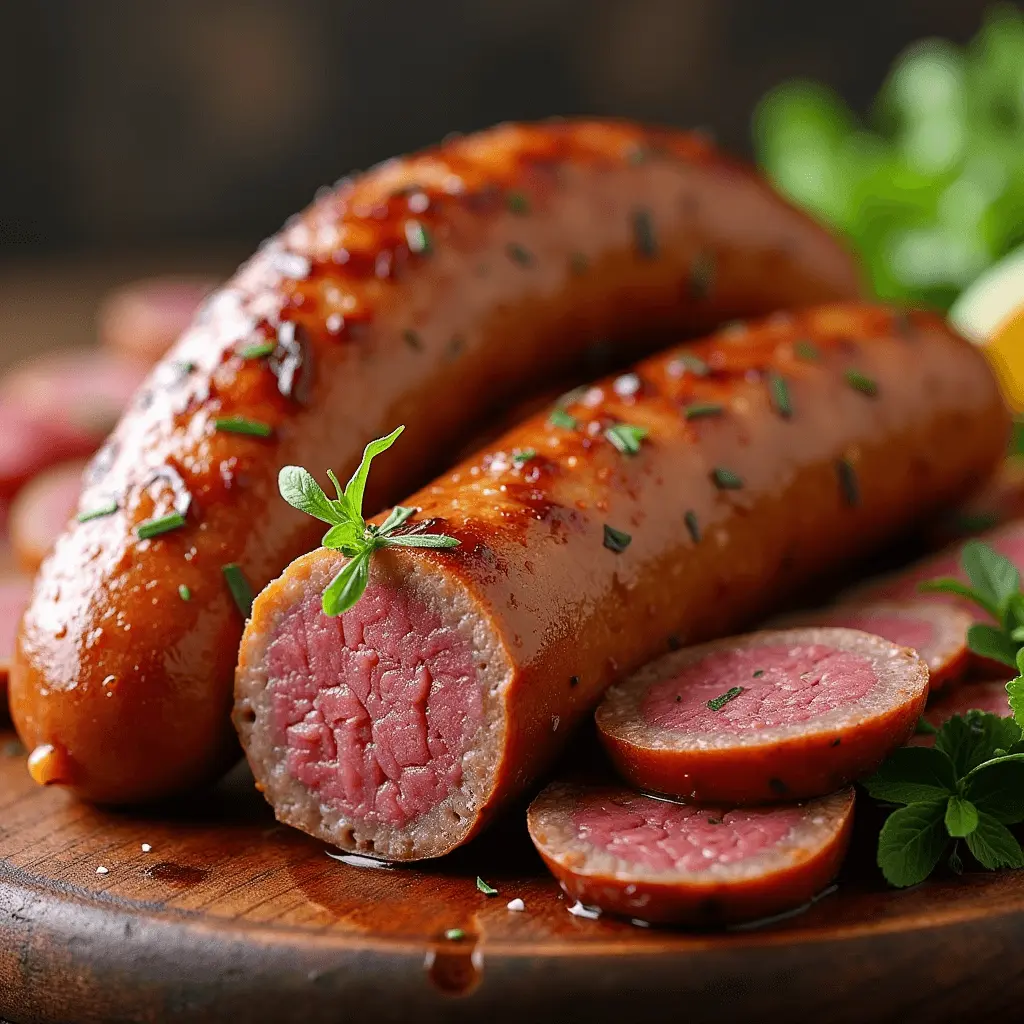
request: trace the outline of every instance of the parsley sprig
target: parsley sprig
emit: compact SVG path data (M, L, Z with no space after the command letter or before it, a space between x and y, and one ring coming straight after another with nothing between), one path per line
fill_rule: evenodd
M391 433L366 445L360 464L347 484L343 489L332 471L327 474L338 496L330 500L307 469L296 466L286 466L280 471L278 483L281 495L292 506L328 524L329 528L322 539L323 547L341 551L349 559L324 590L322 598L323 612L329 616L336 616L352 608L362 596L368 583L370 559L377 550L388 547L453 548L460 543L455 537L422 532L423 523L399 534L394 533L416 513L414 508L396 506L381 525L368 524L363 517L362 508L367 478L372 460L392 446L404 429L400 426Z
M889 884L900 887L917 884L929 876L953 842L949 863L956 871L960 866L957 842L963 840L977 862L987 869L1024 867L1024 851L1007 826L1024 821L1024 744L1020 726L1012 719L975 710L951 718L937 733L934 747L904 747L896 750L864 785L870 795L883 803L904 805L890 814L880 832L877 856L879 866Z

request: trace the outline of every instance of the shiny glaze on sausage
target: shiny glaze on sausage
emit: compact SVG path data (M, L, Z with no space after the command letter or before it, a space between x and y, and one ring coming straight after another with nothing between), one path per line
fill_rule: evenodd
M858 274L843 248L744 167L724 157L699 136L620 123L582 121L502 126L378 166L327 191L264 246L228 285L209 299L190 328L156 368L87 473L80 513L116 506L114 513L70 526L42 570L21 631L11 686L12 713L38 782L66 785L84 797L110 803L162 798L213 777L237 755L229 720L232 676L244 618L222 578L222 565L237 564L257 590L318 537L315 525L280 502L275 487L279 467L294 462L350 473L367 439L402 421L409 427L401 455L375 471L367 498L371 509L396 499L446 465L446 456L492 407L586 360L588 353L638 354L669 336L695 332L722 320L857 294ZM178 512L186 525L151 539L138 539L138 524ZM270 437L226 432L218 421L239 417Z
M472 619L477 648L500 653L481 666L479 686L498 695L481 741L488 771L468 803L477 810L457 828L403 843L398 835L361 837L384 856L412 859L439 855L468 840L497 809L538 779L609 684L670 648L728 634L771 611L808 581L857 559L927 514L956 501L984 480L1003 452L1010 424L995 381L982 355L932 314L836 305L734 327L640 363L633 371L578 391L554 419L536 416L403 503L420 509L417 521L461 541L453 551L380 551L370 577L428 596L433 591ZM266 649L296 597L328 582L344 561L339 553L321 549L298 560L259 597L242 643L237 683L236 719L255 774L281 818L339 845L359 846L360 835L323 828L312 795L304 802L280 780L283 757L256 716L267 680ZM647 430L635 454L624 454L608 439L608 428L627 423Z

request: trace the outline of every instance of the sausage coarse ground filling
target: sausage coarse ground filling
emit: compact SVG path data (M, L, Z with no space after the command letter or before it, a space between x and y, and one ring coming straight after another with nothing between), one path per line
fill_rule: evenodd
M419 511L406 527L455 537L461 546L446 550L381 549L371 559L367 600L330 623L316 607L325 587L347 561L339 551L318 549L297 560L257 598L242 644L236 682L235 720L255 776L280 819L343 847L399 860L438 856L468 840L497 810L539 778L608 686L671 648L733 633L801 589L809 579L855 559L978 484L1000 458L1008 431L1007 415L984 357L932 315L848 305L823 308L729 329L640 363L632 371L573 392L549 412L528 420L402 503ZM848 653L873 658L894 645L850 631L823 631L861 637ZM927 669L907 651L916 689L901 709L924 699ZM343 650L321 658L327 636L341 639Z

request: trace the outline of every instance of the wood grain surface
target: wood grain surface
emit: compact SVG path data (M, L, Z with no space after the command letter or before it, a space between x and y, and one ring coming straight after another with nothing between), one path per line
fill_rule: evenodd
M15 1022L237 1021L312 1024L367 1019L377 1022L634 1020L670 1014L686 1021L935 1020L1014 1018L1024 994L1024 873L951 876L905 892L887 891L872 866L872 811L863 809L849 869L834 890L798 915L759 928L702 934L642 928L625 921L574 917L527 842L522 814L514 814L473 845L442 861L415 868L355 868L331 859L322 844L276 823L241 766L215 790L156 812L107 811L80 804L62 792L36 788L25 773L23 752L11 733L0 735L0 1014ZM478 873L500 891L494 898L476 891ZM509 912L506 903L523 898L526 912ZM453 927L466 932L460 941L443 937Z

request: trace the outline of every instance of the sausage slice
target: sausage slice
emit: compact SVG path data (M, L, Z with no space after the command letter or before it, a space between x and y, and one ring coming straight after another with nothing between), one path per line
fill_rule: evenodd
M59 463L39 473L22 488L11 503L8 524L13 552L20 568L29 573L36 571L77 509L85 463L80 461Z
M798 908L820 894L836 877L850 843L855 795L851 788L803 803L745 808L684 804L643 795L621 787L590 787L554 782L535 799L528 810L528 831L539 853L570 898L607 912L649 922L704 926L750 921Z
M1012 714L1009 706L1005 680L971 682L951 688L929 703L921 717L937 730L954 716L963 715L974 709L1010 718ZM909 739L909 745L934 745L934 733L919 730Z
M686 649L665 656L609 690L596 712L599 735L620 774L637 788L700 801L720 801L749 804L824 795L875 770L885 757L910 736L927 700L928 669L915 652L851 629L820 628L761 632Z

